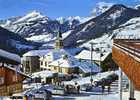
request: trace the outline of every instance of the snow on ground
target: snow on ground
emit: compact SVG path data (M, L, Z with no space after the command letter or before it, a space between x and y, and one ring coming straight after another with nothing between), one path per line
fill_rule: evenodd
M0 56L10 59L16 61L20 63L21 61L21 60L20 56L17 55L6 51L1 49L0 50Z
M54 97L54 100L119 100L119 94L112 94L106 95L108 94L101 95L103 94L98 95L91 93L83 93L83 94L76 96L71 96L65 97L67 96L63 97L59 96ZM123 92L123 99L121 100L130 100L128 99L129 97L129 93L127 92ZM136 96L136 100L139 100L140 96L140 92L136 91L135 98Z

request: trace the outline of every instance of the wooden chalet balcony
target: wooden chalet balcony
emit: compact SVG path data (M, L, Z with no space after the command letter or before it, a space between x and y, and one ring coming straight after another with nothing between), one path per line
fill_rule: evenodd
M136 89L139 90L140 90L140 40L126 39L114 39L114 41L112 51L112 55L113 59L116 63L128 77L133 83Z

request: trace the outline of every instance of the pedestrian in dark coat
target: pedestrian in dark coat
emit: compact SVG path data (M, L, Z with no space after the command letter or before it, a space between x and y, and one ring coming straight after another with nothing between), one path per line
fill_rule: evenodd
M108 87L108 94L110 91L110 84Z
M80 92L80 84L79 86L78 84L77 89L78 95Z
M102 87L102 93L104 93L105 86L103 84Z

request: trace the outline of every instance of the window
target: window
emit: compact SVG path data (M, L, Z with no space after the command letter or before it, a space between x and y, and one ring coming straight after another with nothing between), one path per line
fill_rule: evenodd
M41 65L43 65L43 61L41 61Z
M47 66L47 62L45 62L45 66Z
M0 85L4 84L4 77L0 77Z
M62 73L62 69L63 68L59 67L59 72Z
M54 70L56 70L57 69L54 65Z
M19 79L17 79L17 74L13 75L12 79L13 77L13 82L15 82Z

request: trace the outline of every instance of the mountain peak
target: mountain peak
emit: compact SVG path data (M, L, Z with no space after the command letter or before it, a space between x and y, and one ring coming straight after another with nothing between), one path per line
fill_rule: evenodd
M41 15L41 13L35 10L31 12L22 17L14 23L18 23L28 21L33 21L37 19L42 18L45 16Z
M96 16L101 14L108 10L110 8L114 5L114 3L100 2L99 1L96 5L96 7L91 11L92 15Z
M27 15L34 16L42 16L41 12L34 10L33 11L27 14L26 17Z
M125 5L121 4L116 4L111 7L115 8L127 8Z

